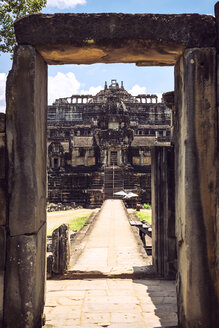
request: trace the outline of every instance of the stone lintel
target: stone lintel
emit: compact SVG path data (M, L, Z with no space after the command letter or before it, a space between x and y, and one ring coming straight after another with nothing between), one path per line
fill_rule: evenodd
M7 292L5 296L4 309L4 327L13 328L34 327L38 328L42 327L42 321L41 323L44 308L45 296L45 284L46 242L46 224L44 224L37 234L29 235L23 235L12 237L8 237L7 244L7 255L5 289Z
M194 49L187 49L176 66L175 73L175 123L174 127L175 139L176 218L176 229L178 257L177 293L178 301L179 327L204 327L209 328L219 326L218 310L219 302L219 276L216 265L218 261L216 250L217 246L216 215L216 165L217 135L216 88L216 48L210 48Z
M56 14L52 15L44 14L34 14L18 19L15 23L15 31L18 44L23 45L31 45L37 48L48 64L75 64L112 63L120 62L127 63L136 63L140 66L153 65L174 65L177 59L183 52L184 48L205 47L214 47L216 43L216 30L214 17L209 15L190 14L172 15L150 14L129 14L104 13L100 14Z
M9 232L11 236L34 233L36 233L46 220L46 157L47 151L46 147L47 125L47 66L43 59L32 46L19 46L16 51L14 57L13 67L9 74L7 81L6 93L7 99L7 124L6 128L7 142L8 166L8 173L9 217Z

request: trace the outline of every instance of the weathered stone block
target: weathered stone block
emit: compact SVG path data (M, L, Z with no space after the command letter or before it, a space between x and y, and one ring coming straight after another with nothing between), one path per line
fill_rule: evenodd
M4 327L15 328L31 327L36 328L41 327L41 322L44 306L45 280L46 245L46 224L44 224L37 234L29 235L24 235L9 237L7 244L8 245L7 254L6 276L5 287L7 292L5 296L4 321Z
M52 238L53 259L53 272L56 273L64 273L68 268L69 263L70 259L70 241L69 226L65 224L64 224L59 227L53 231Z
M141 65L173 65L186 47L207 47L215 46L216 38L215 19L209 15L186 14L182 15L130 14L105 14L60 14L50 15L36 14L27 16L17 20L15 24L16 37L19 44L29 44L35 46L49 64L68 64L72 63L79 64L88 64L100 62L110 63L117 62L135 62Z
M6 126L8 158L8 190L10 202L9 205L9 227L11 235L17 235L37 232L39 228L46 220L46 156L47 152L46 148L47 116L47 66L42 58L32 46L19 46L16 51L14 57L13 67L8 76L6 92L7 98L7 126Z
M1 253L0 260L0 327L3 327L3 309L4 291L4 283L5 269L5 265L6 247L6 234L5 227L1 227L0 225L0 249Z
M219 306L219 273L215 265L218 261L217 255L215 251L217 246L216 213L216 178L217 132L216 91L216 52L214 48L188 49L178 63L175 70L175 169L176 185L176 227L178 250L178 272L177 287L179 323L179 327L203 327L207 328L219 326L218 310Z

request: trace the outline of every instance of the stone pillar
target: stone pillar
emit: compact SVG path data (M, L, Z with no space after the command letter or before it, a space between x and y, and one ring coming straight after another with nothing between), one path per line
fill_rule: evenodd
M52 271L57 274L63 274L68 268L69 263L70 259L70 235L69 226L65 224L63 224L53 231L52 238L52 246L53 258Z
M0 260L0 327L3 327L3 309L4 289L5 267L6 245L6 183L5 158L6 141L5 140L5 115L4 113L0 113L0 253L1 251Z
M179 327L187 328L194 327L219 327L219 272L218 267L219 257L216 251L218 242L217 237L218 231L216 220L216 172L217 138L216 87L216 52L214 48L197 48L185 50L184 54L179 60L175 68L175 124L174 128L175 134L175 168L176 226L178 261L177 293L178 301Z
M152 251L153 264L155 271L163 277L174 279L176 278L176 261L177 263L176 248L175 223L175 196L174 183L175 185L174 176L174 151L173 147L152 147L152 154L151 177L152 203L152 235L153 233L152 242L153 242Z
M7 98L6 121L8 176L8 210L6 274L4 308L4 326L9 328L16 327L41 327L44 304L45 278L46 232L46 159L47 149L46 145L47 133L47 66L43 59L32 46L19 46L14 55L13 67L8 76L6 91Z

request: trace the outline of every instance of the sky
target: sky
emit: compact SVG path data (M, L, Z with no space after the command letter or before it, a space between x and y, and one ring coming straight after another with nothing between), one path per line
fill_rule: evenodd
M92 65L59 65L49 66L48 73L48 101L51 105L57 98L64 97L69 97L73 94L95 94L103 88L105 81L110 84L111 79L117 79L120 85L123 80L125 89L134 95L145 93L156 93L160 98L163 92L174 90L174 71L173 67L138 67L134 64L94 64ZM214 5L217 1L209 0L47 0L47 6L43 9L43 13L56 13L60 12L85 13L101 13L105 12L126 13L154 13L167 14L196 13L214 15ZM0 54L0 112L5 112L5 86L7 75L12 65L9 54Z

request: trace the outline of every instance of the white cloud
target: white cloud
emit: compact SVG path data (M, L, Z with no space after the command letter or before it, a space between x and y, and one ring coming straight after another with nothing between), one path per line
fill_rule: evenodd
M136 96L140 94L146 94L146 87L140 87L140 86L136 84L136 85L133 86L132 89L131 88L128 92L134 96ZM155 96L156 94L158 98L158 102L161 102L162 97L162 93L155 93Z
M47 0L47 7L55 7L60 9L73 8L78 5L82 5L86 4L86 0Z
M128 92L132 94L134 96L136 96L140 94L145 94L146 92L146 87L140 87L140 86L136 84L136 85L133 86L132 89L131 88Z
M103 89L103 87L101 86L94 87L92 86L88 89L90 90L82 90L81 89L80 94L86 94L93 95L93 96L97 94L99 91Z
M80 83L76 78L74 74L74 73L69 72L65 74L59 72L54 76L49 76L48 79L48 104L51 105L56 99L60 98L69 97L73 95L74 94L79 94L80 92L80 88L81 84Z
M6 105L5 100L5 95L6 81L7 75L4 73L0 73L0 112L5 112Z

